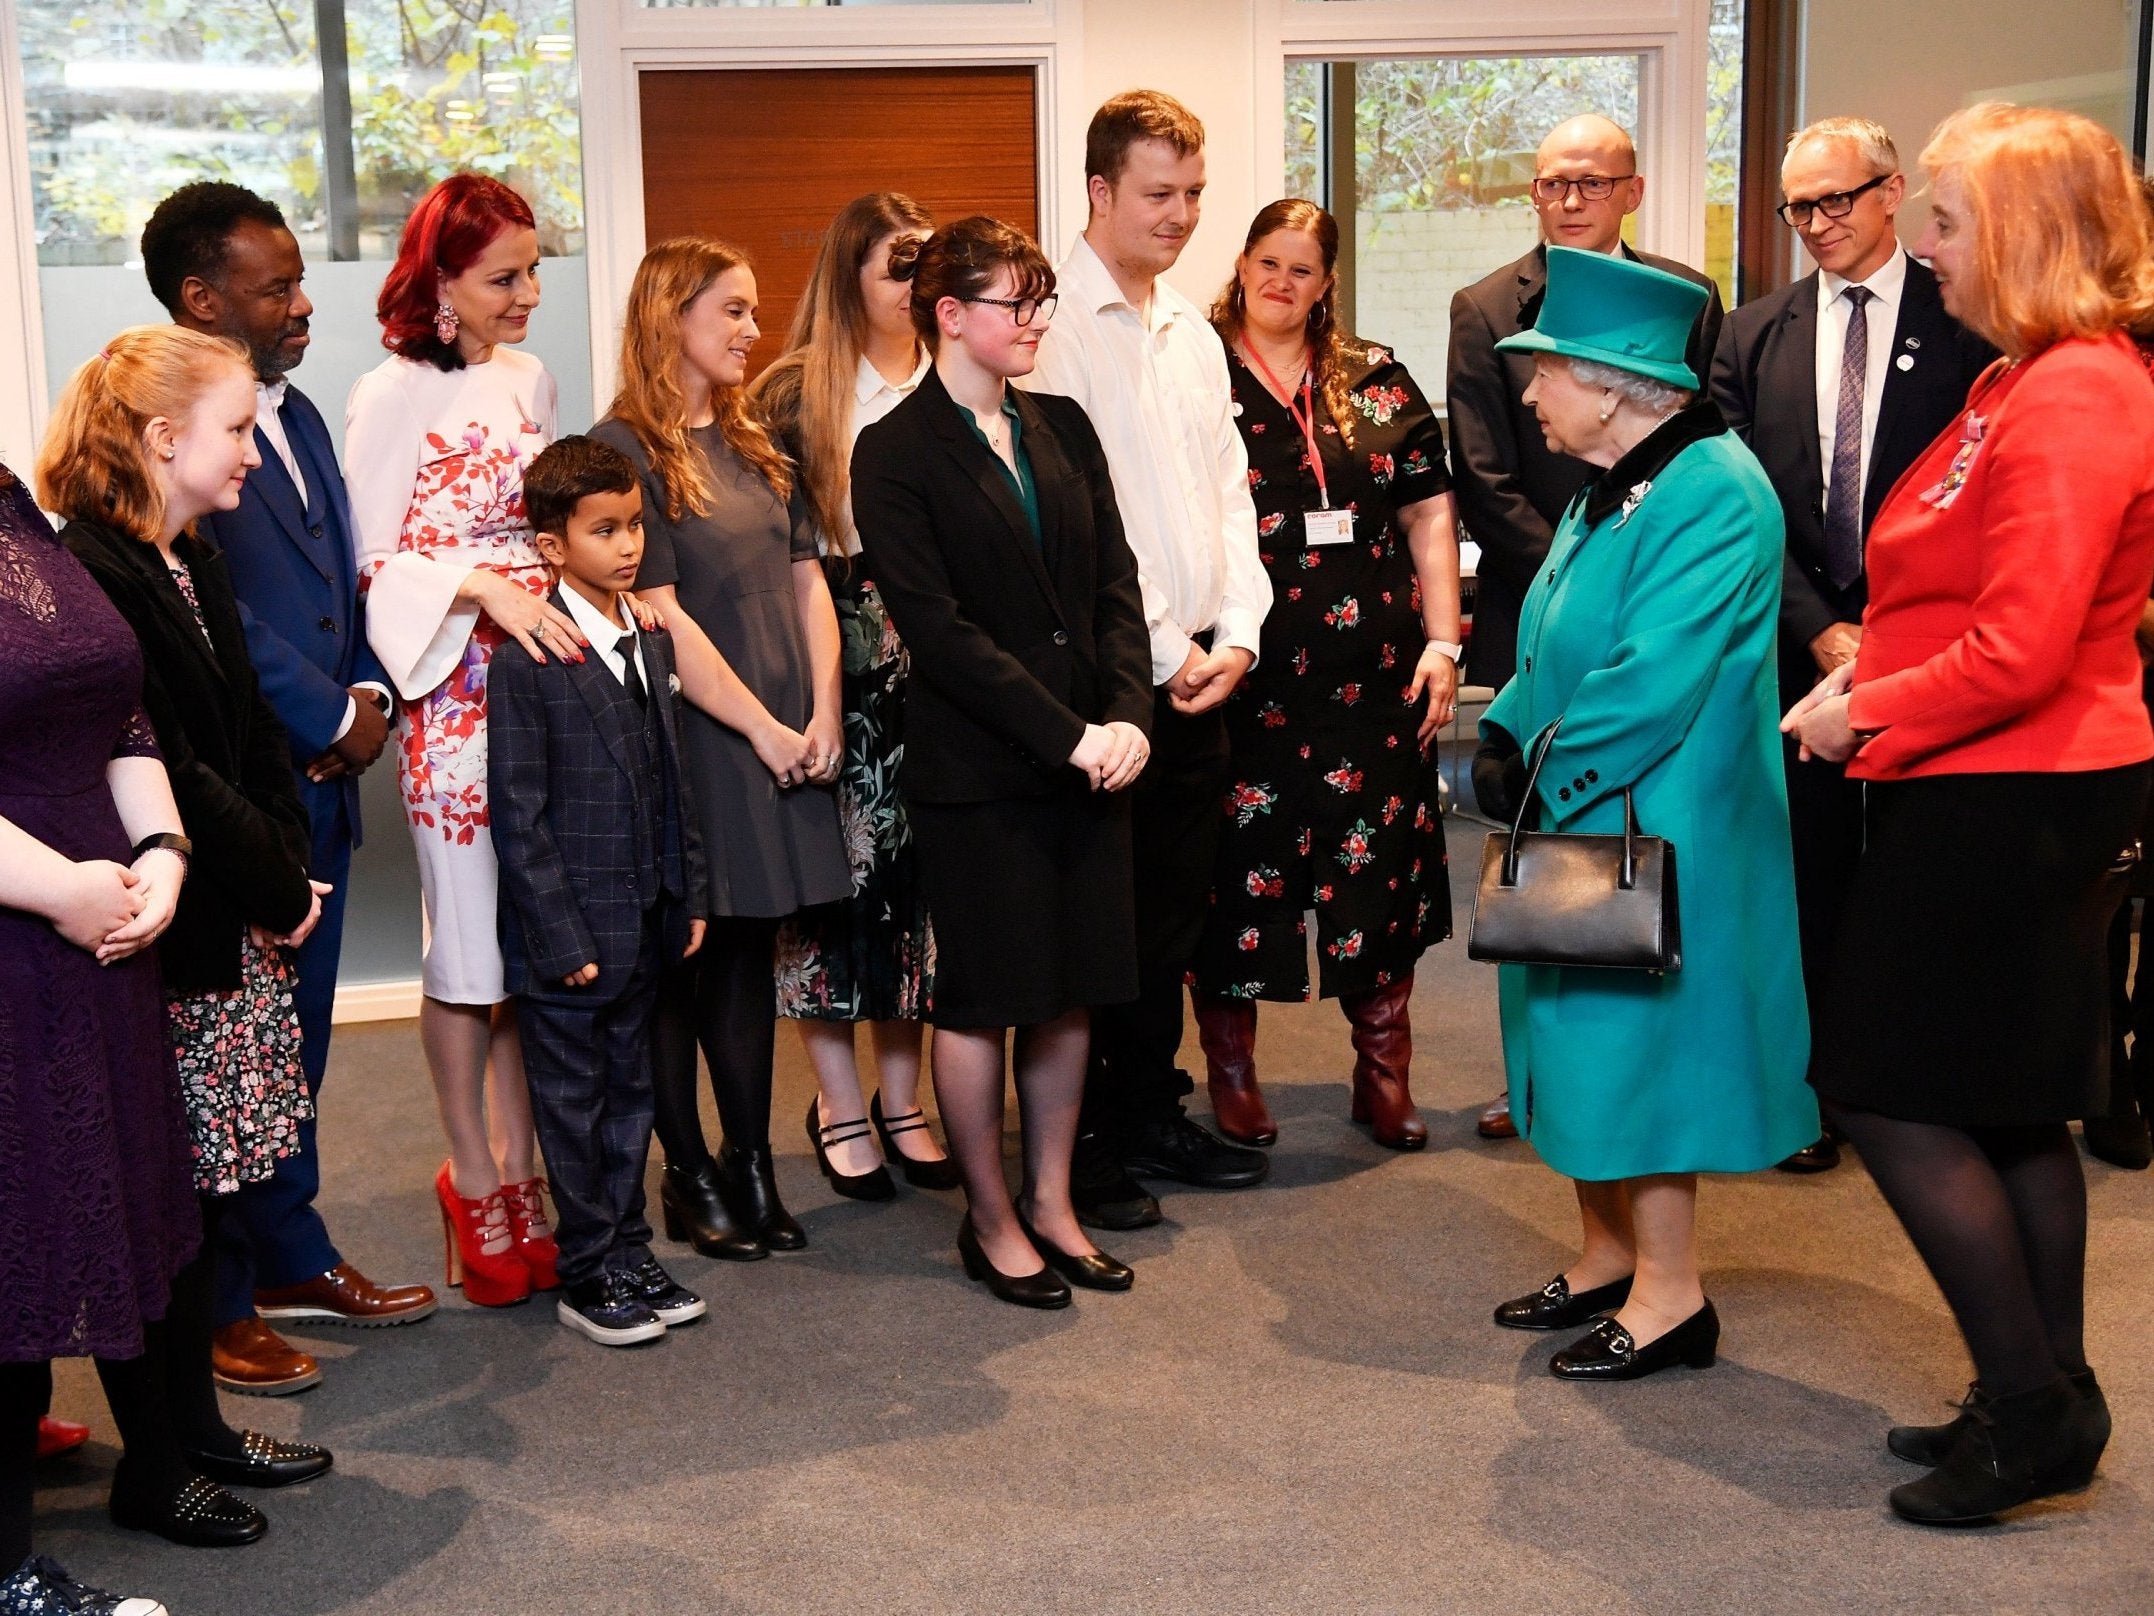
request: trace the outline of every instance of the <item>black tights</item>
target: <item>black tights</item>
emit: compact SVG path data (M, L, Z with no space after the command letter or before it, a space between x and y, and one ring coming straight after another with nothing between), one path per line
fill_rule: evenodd
M698 1044L708 1064L724 1138L739 1148L768 1145L776 1019L773 950L778 921L764 918L712 917L703 946L693 958L670 966L661 983L652 1032L655 1128L669 1165L693 1171L710 1158L698 1111L696 1057Z
M1834 1105L1830 1119L1853 1144L1943 1293L1966 1342L1979 1380L1993 1396L2031 1391L2084 1367L2084 1274L2087 1222L2085 1188L2078 1154L2065 1124L1971 1127L1905 1121Z

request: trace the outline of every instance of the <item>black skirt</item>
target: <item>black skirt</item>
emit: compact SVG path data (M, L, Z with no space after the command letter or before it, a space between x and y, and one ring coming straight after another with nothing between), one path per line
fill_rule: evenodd
M1061 793L1047 797L960 804L910 803L909 808L919 868L937 943L931 1022L955 1029L1014 1027L1048 1022L1072 1009L1127 1002L1137 993L1135 901L1128 802L1120 795Z
M1824 1100L1904 1120L1970 1126L2053 1123L2102 1113L2106 1105L2108 992L2106 933L2131 875L2126 853L2138 834L2151 771L2141 764L2098 772L1941 775L1867 785L1864 851L1838 932L1813 1033L1812 1082Z

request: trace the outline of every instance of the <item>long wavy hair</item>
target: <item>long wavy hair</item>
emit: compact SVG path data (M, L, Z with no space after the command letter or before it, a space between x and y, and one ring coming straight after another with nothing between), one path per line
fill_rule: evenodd
M810 509L830 555L842 555L842 539L850 524L849 471L855 382L868 335L868 319L860 278L876 245L893 236L899 237L889 266L893 279L909 280L917 252L906 238L932 229L931 216L907 195L883 190L858 197L841 209L826 233L796 310L784 353L750 386L750 405L793 454Z
M1253 218L1234 272L1212 307L1210 321L1230 348L1243 334L1248 319L1240 265L1264 238L1281 229L1311 235L1320 252L1328 283L1306 317L1305 336L1315 372L1315 389L1344 442L1351 446L1355 414L1350 405L1344 333L1339 330L1336 317L1336 268L1339 240L1338 223L1324 207L1304 198L1283 198L1266 205Z
M383 329L383 345L402 357L452 372L466 363L454 341L442 343L434 327L441 278L461 275L505 230L536 228L530 203L505 183L480 173L458 172L439 182L422 197L403 227L396 256L378 293L377 316Z
M693 443L679 370L682 314L721 276L735 267L752 266L739 248L707 238L690 236L670 239L651 248L638 266L624 312L618 390L609 408L641 441L665 493L668 519L678 521L687 514L704 515L715 497L704 459ZM748 409L746 388L735 386L711 391L715 422L725 443L760 475L782 502L791 495L793 468L764 426Z

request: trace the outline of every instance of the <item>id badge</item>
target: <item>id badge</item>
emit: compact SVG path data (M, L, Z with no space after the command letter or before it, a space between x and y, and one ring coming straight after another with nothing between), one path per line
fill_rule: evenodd
M1306 544L1312 547L1352 543L1354 512L1350 509L1327 509L1304 512Z

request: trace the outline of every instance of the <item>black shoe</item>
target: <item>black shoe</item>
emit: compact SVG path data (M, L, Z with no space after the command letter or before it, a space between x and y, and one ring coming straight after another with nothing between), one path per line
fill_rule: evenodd
M775 1179L771 1146L738 1147L728 1141L721 1145L717 1160L718 1189L733 1220L753 1232L763 1245L774 1251L791 1251L806 1248L807 1235L782 1204Z
M1564 1275L1559 1274L1536 1293L1506 1301L1494 1310L1494 1322L1503 1327L1525 1330L1551 1330L1573 1328L1619 1308L1628 1298L1634 1281L1629 1277L1573 1294Z
M720 1191L715 1164L707 1159L694 1170L668 1165L663 1172L660 1197L664 1230L669 1239L689 1242L700 1255L723 1260L750 1261L768 1257L768 1248L753 1233L738 1226L728 1212Z
M115 1490L108 1505L111 1519L120 1527L150 1532L187 1547L222 1547L248 1545L260 1539L268 1529L268 1521L259 1511L203 1476L190 1477L177 1492L157 1503L140 1500Z
M0 1584L0 1616L170 1616L166 1606L151 1598L114 1595L77 1582L56 1562L44 1556L32 1556Z
M254 1430L241 1432L242 1455L232 1456L183 1448L184 1457L198 1474L221 1485L260 1488L275 1488L307 1482L330 1470L334 1461L328 1449L313 1444L280 1442Z
M635 1285L625 1273L613 1272L563 1287L556 1309L558 1322L607 1347L629 1347L661 1338L667 1328L654 1310L643 1301Z
M971 1279L985 1284L997 1299L1017 1305L1039 1309L1056 1309L1067 1307L1073 1298L1069 1286L1048 1266L1032 1274L1013 1276L1002 1273L986 1256L968 1214L961 1224L957 1242L964 1269Z
M1262 1150L1229 1144L1178 1110L1172 1117L1140 1124L1119 1134L1115 1141L1116 1152L1130 1173L1167 1178L1197 1187L1227 1189L1248 1187L1260 1183L1269 1175L1270 1157Z
M1920 1479L1893 1489L1887 1498L1892 1509L1905 1519L1924 1525L1955 1526L1984 1524L2007 1510L2042 1497L2081 1490L2092 1482L2106 1434L2106 1404L2097 1423L2088 1400L2062 1375L2050 1385L2008 1396L1985 1396L1966 1405L1968 1423L1944 1462Z
M650 1309L669 1330L705 1317L707 1305L699 1295L678 1284L654 1257L647 1257L639 1266L621 1272L621 1280L637 1299Z
M1081 1132L1075 1143L1072 1162L1071 1197L1079 1222L1091 1227L1122 1231L1155 1225L1163 1219L1159 1203L1134 1180L1105 1138L1097 1132Z
M1976 1420L1970 1410L1989 1401L1985 1390L1979 1381L1970 1383L1966 1398L1947 1405L1960 1410L1954 1419L1940 1424L1895 1426L1888 1431L1886 1442L1889 1453L1908 1462L1930 1468L1943 1465L1960 1438ZM2084 1368L2066 1377L2084 1403L2083 1416L2087 1432L2097 1450L2106 1445L2111 1423L2105 1397L2091 1368Z
M962 1173L955 1161L947 1158L933 1161L917 1160L905 1154L897 1143L897 1135L915 1131L932 1133L923 1111L919 1108L891 1117L884 1116L879 1091L871 1098L870 1117L879 1135L886 1161L897 1163L907 1182L914 1187L935 1190L955 1189L962 1185Z
M1632 1380L1679 1364L1699 1370L1715 1363L1720 1322L1709 1300L1689 1318L1641 1348L1628 1331L1612 1317L1601 1318L1587 1334L1552 1356L1549 1370L1557 1377L1598 1380Z
M895 1199L896 1187L884 1164L879 1162L867 1173L855 1175L840 1173L830 1161L828 1147L867 1138L872 1130L866 1117L825 1125L819 1123L819 1099L810 1097L806 1119L807 1132L820 1171L839 1195L856 1200L877 1202Z
M1103 1252L1072 1254L1063 1250L1040 1234L1023 1212L1017 1214L1020 1228L1051 1269L1075 1286L1100 1291L1119 1292L1131 1290L1134 1282L1134 1270Z
M1778 1170L1794 1174L1813 1174L1828 1171L1838 1167L1842 1160L1840 1142L1829 1131L1777 1164Z
M2154 1165L2154 1134L2150 1134L2148 1119L2135 1106L2126 1113L2086 1119L2082 1127L2087 1152L2097 1159L2126 1170L2143 1171Z

